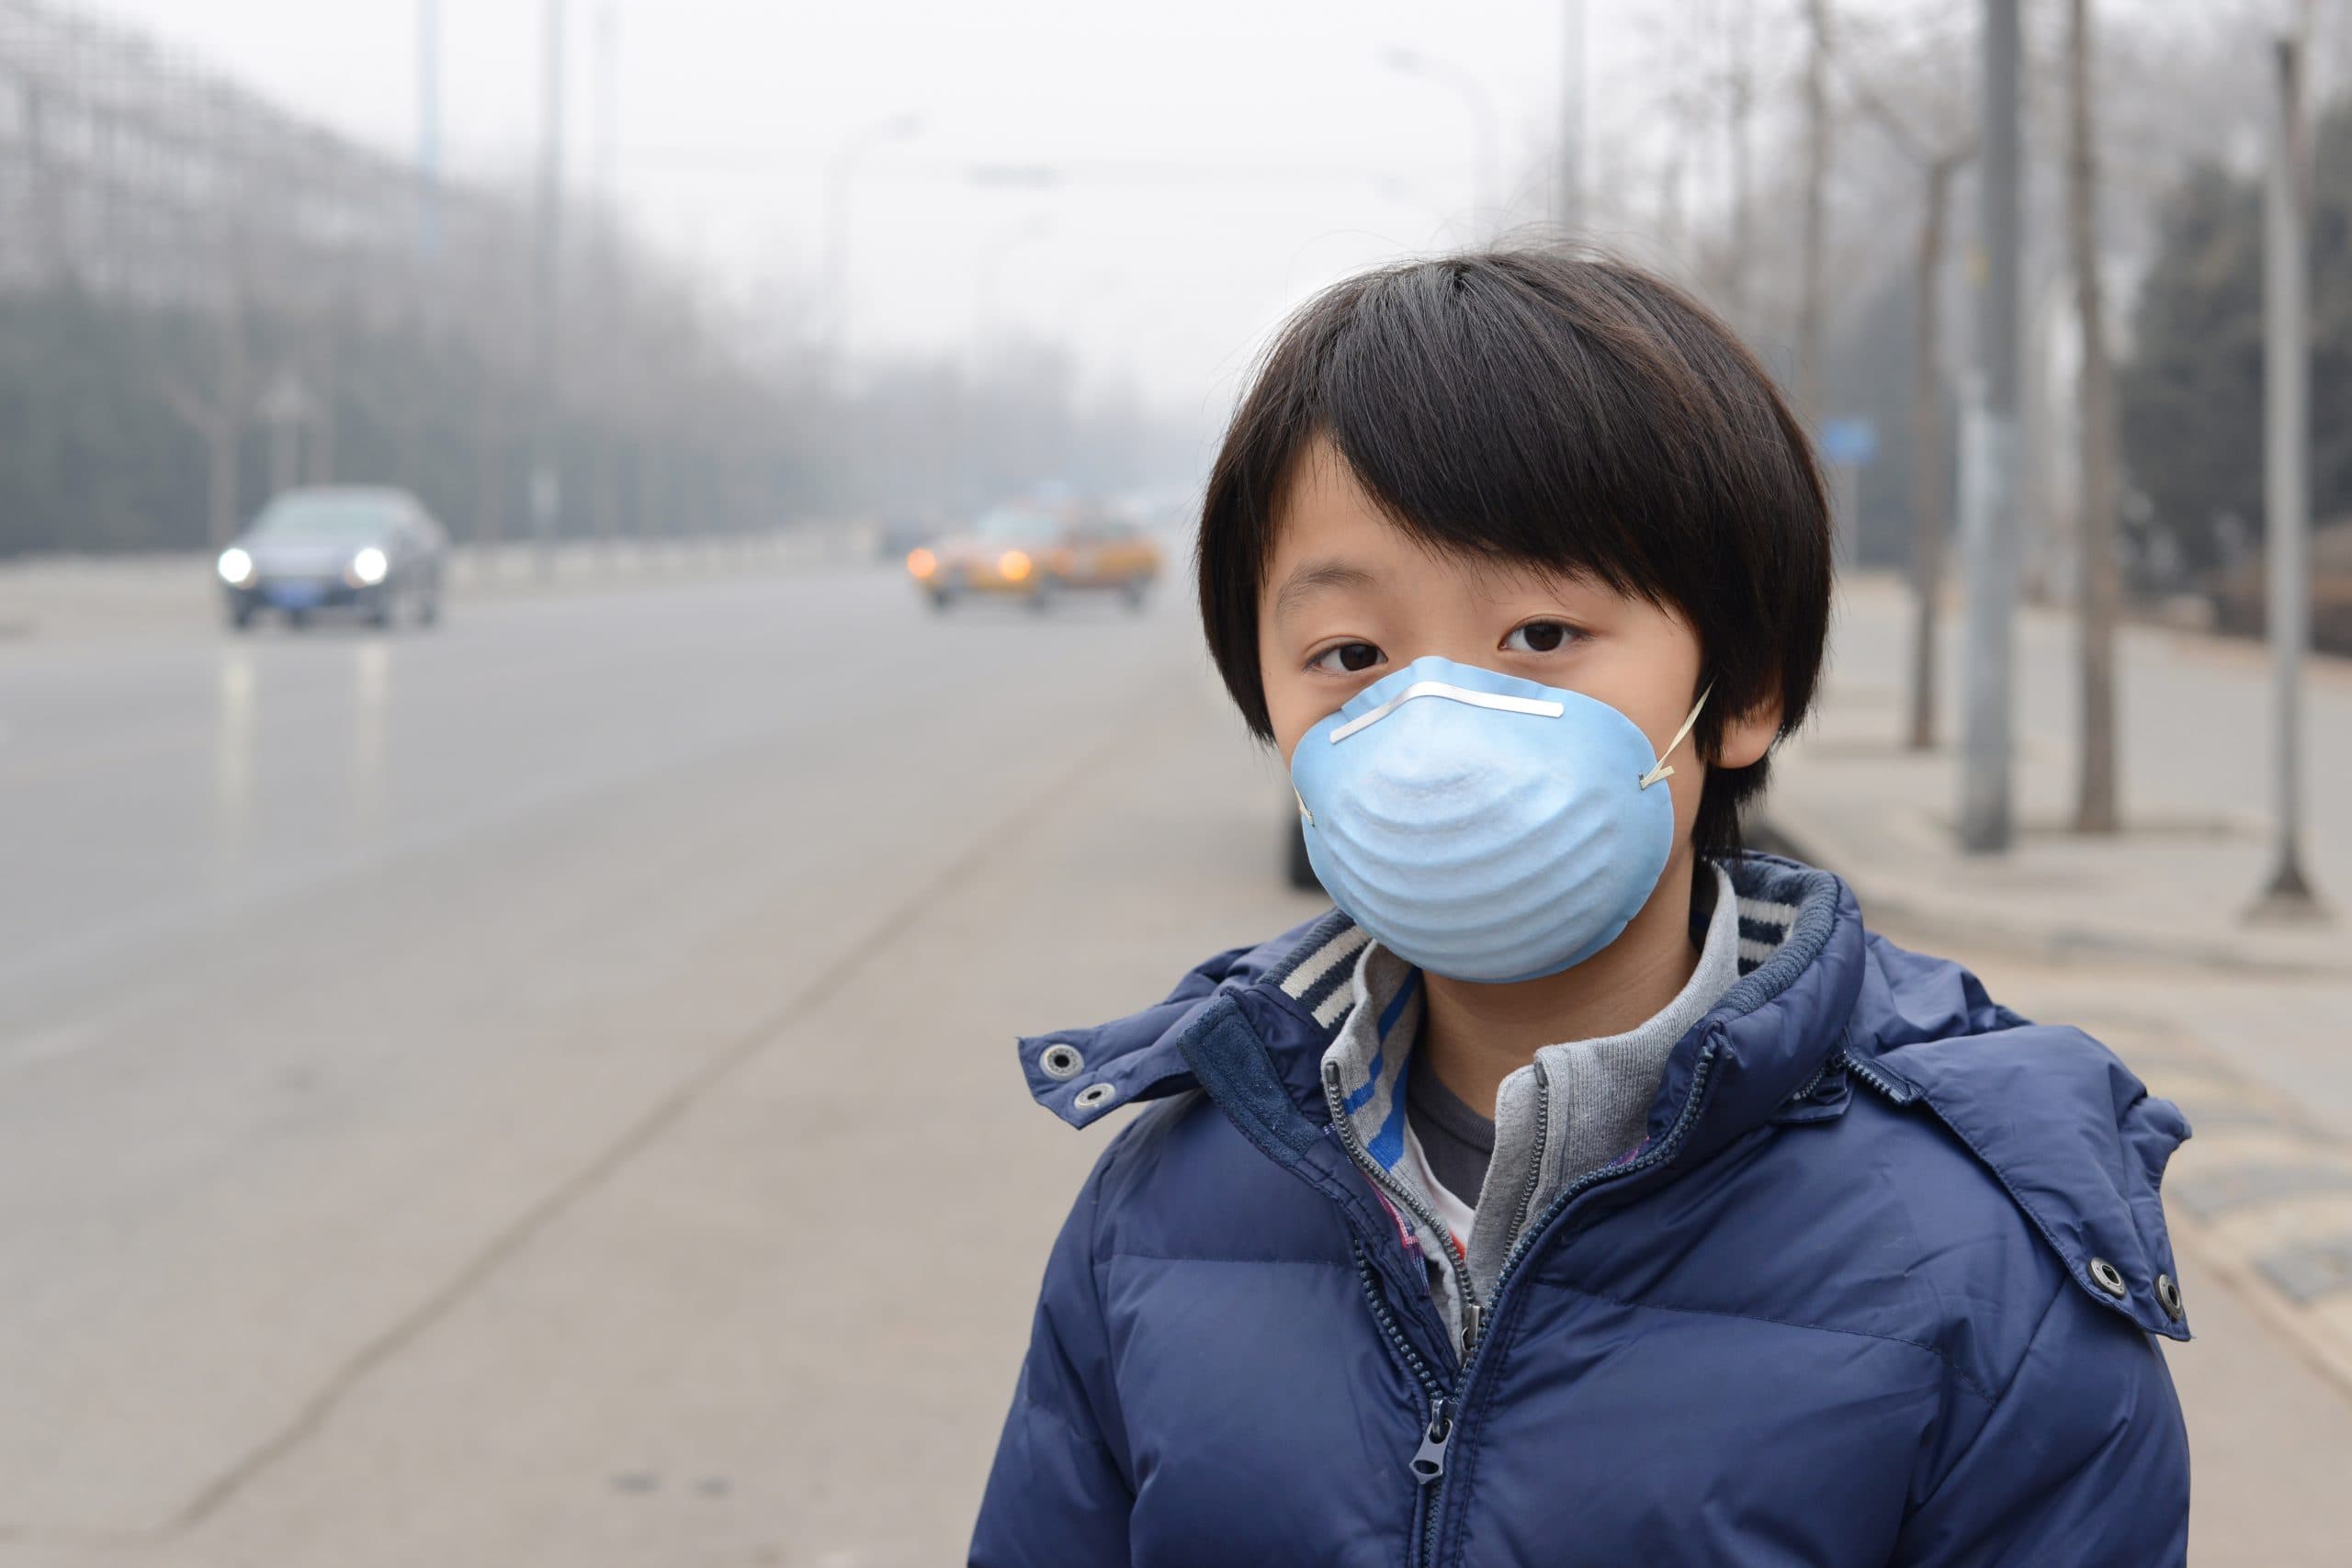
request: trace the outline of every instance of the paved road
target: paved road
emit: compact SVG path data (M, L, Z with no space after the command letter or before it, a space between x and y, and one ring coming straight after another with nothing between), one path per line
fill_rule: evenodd
M1108 1016L1157 995L1186 962L1312 912L1273 876L1280 784L1224 709L1173 596L1139 619L1110 608L931 618L887 575L842 572L466 606L432 637L166 635L0 649L0 1568L938 1563L956 1560L1018 1355L1043 1250L1102 1134L1071 1134L1027 1104L1008 1050L1012 1032ZM2230 1530L2199 1562L2303 1560L2230 1551L2352 1455L2352 1416L2247 1314L2215 1302L2203 1320L2222 1340L2174 1357L2199 1423L2229 1445L2204 1512Z
M1091 1152L1023 1101L1007 1039L1164 987L1173 953L1204 953L1293 915L1271 874L1276 786L1213 702L1180 606L931 617L887 574L837 573L457 609L440 634L173 637L0 651L0 1556L10 1562L387 1562L935 1561L967 1513L1016 1349L1043 1244ZM976 1187L1010 1136L1025 1151L1021 1181Z

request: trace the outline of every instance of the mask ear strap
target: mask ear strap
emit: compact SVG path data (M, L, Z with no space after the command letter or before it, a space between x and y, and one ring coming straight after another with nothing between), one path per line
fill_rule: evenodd
M1660 755L1655 767L1640 778L1637 785L1644 790L1675 773L1675 769L1666 761L1690 733L1712 692L1712 683L1700 694L1692 708Z

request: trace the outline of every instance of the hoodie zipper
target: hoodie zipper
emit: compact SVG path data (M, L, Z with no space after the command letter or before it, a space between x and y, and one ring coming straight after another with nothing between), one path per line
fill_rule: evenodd
M1417 1483L1424 1489L1423 1525L1410 1563L1417 1568L1434 1562L1440 1527L1446 1455L1462 1404L1477 1367L1481 1338L1476 1328L1465 1330L1464 1359L1450 1387L1441 1383L1402 1334L1361 1241L1351 1238L1364 1291L1377 1323L1430 1398L1430 1422L1412 1462ZM1677 1153L1695 1119L1711 1083L1722 1037L1719 1030L1698 1054L1690 1089L1671 1128L1645 1154L1629 1163L1588 1172L1561 1190L1533 1226L1515 1236L1498 1275L1493 1299L1498 1307L1533 1237L1547 1229L1577 1198L1597 1186L1651 1169ZM1352 1158L1385 1189L1419 1213L1419 1207L1363 1153L1344 1109L1329 1063L1323 1077L1332 1103L1333 1124ZM1466 1261L1460 1261L1467 1317L1469 1298ZM1442 1227L1433 1226L1460 1260L1459 1251ZM1521 1211L1532 1204L1532 1186L1522 1194Z
M1382 1190L1441 1241L1449 1255L1462 1301L1463 1330L1462 1353L1465 1359L1472 1353L1479 1337L1483 1314L1475 1284L1471 1281L1466 1258L1458 1243L1420 1196L1413 1192L1368 1155L1346 1109L1336 1062L1324 1062L1322 1075L1333 1130L1351 1161L1370 1177Z
M1548 1138L1549 1101L1548 1075L1540 1058L1532 1064L1536 1088L1534 1145L1532 1161L1506 1235L1507 1257L1523 1233L1529 1212L1540 1185Z

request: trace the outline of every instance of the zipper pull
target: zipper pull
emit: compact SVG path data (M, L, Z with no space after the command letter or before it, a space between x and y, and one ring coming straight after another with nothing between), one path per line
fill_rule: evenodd
M1465 1295L1462 1303L1463 1334L1463 1355L1465 1362L1475 1351L1481 1337L1483 1326L1481 1309L1476 1302L1469 1301Z
M1417 1482L1424 1485L1432 1484L1444 1474L1446 1452L1453 1430L1453 1404L1450 1399L1442 1396L1432 1401L1430 1421L1419 1448L1409 1465Z

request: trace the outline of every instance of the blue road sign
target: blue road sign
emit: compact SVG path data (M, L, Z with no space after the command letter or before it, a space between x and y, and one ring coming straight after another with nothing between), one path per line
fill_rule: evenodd
M1824 420L1816 445L1823 461L1835 465L1860 467L1868 464L1874 458L1877 448L1875 423L1865 417L1839 417Z

